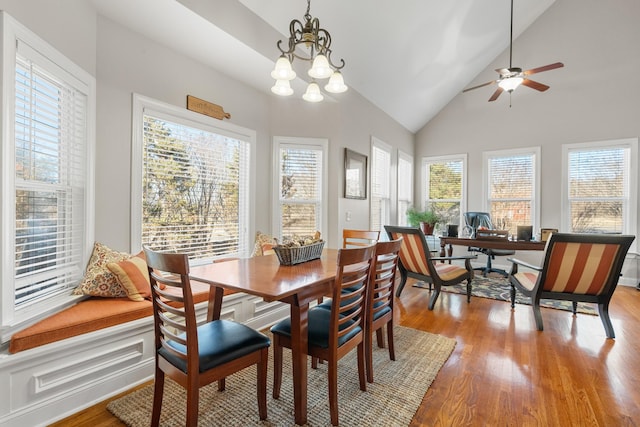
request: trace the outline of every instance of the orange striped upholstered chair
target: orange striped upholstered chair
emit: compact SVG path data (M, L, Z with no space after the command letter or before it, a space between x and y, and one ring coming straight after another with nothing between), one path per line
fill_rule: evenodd
M474 275L470 260L476 259L477 255L472 255L448 257L432 257L424 234L419 228L394 226L384 226L390 240L403 239L400 254L400 261L398 266L401 274L401 280L396 291L396 297L400 296L409 276L433 285L434 290L428 305L428 309L432 310L443 286L454 285L466 280L467 288L467 302L470 302L472 283ZM452 261L459 260L464 261L464 267L451 263L445 263L439 261Z
M508 258L513 264L510 275L512 308L514 307L516 290L531 298L533 311L538 331L543 331L543 323L540 308L540 299L568 300L573 302L573 312L575 316L578 302L596 303L608 338L614 338L615 334L609 317L608 308L611 297L617 285L625 257L635 236L629 235L553 233L547 244L542 267L534 266L516 259ZM518 265L528 267L528 271L518 272Z

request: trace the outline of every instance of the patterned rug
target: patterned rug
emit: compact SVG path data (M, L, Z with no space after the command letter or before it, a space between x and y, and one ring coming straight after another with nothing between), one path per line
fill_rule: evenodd
M380 349L374 344L374 384L367 383L367 391L363 392L359 388L355 350L339 361L338 391L339 421L341 426L405 426L409 425L427 390L456 345L456 340L446 337L395 325L394 330L396 361L390 361L387 348ZM217 382L200 389L199 426L294 426L290 351L285 348L281 397L276 400L271 397L273 374L273 361L269 362L267 398L268 418L261 423L258 416L255 381L256 375L255 367L248 368L227 378L225 392L217 392ZM128 426L137 427L149 427L153 397L153 386L149 385L109 403L107 409ZM327 363L318 365L318 369L308 369L308 426L330 426L327 384ZM184 389L171 380L166 380L160 426L183 426L185 422L186 393ZM269 350L270 359L273 352Z
M506 301L510 303L510 284L506 278L492 277L484 277L476 275L472 282L472 296L492 299ZM542 299L540 306L543 307L563 310L572 311L572 303L569 301ZM578 312L591 315L598 315L597 307L595 304L583 303L578 303ZM442 291L466 295L466 281L460 284L442 287ZM516 304L522 304L531 305L531 300L520 293L516 292ZM423 282L417 282L412 285L419 288L428 289L428 284Z

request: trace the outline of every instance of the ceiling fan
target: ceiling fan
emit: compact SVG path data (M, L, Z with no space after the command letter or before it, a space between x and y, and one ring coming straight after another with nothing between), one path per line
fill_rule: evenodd
M509 68L495 69L500 74L499 78L476 86L464 89L462 93L496 83L498 87L488 101L494 101L499 97L502 92L506 91L510 93L514 91L518 86L523 85L542 92L548 90L549 86L543 84L532 80L527 77L530 75L563 67L564 63L558 62L554 63L524 71L520 68L512 66L513 21L513 0L511 0L510 44L509 59Z

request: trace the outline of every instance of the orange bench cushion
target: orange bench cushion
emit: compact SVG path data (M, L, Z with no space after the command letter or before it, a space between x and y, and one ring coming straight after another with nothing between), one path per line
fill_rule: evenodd
M9 352L14 353L57 341L153 315L152 303L149 299L139 302L133 301L126 297L118 298L110 298L92 297L73 306L56 313L13 335L10 342ZM194 297L194 303L199 303L208 300L209 285L194 281L191 286Z

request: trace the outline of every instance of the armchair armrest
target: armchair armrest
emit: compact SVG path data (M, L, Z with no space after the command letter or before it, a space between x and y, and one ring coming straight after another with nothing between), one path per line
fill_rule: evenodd
M441 257L431 257L431 260L436 261L440 261L461 260L466 260L477 259L477 255L467 255L465 256L455 256L447 257L449 256Z
M518 271L518 265L540 272L544 269L540 266L537 266L523 261L515 258L507 258L508 261L512 262L512 268L510 274L512 275L517 273Z

